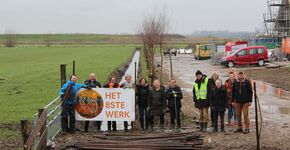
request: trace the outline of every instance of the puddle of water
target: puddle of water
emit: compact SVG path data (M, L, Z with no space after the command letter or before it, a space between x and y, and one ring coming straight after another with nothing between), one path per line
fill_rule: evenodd
M290 115L290 108L288 107L281 107L273 105L263 105L261 106L263 111L267 111L273 114L277 113L281 114Z

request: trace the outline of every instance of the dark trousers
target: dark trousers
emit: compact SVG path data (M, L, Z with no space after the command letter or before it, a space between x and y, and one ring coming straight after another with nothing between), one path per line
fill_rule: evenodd
M221 122L221 129L224 129L224 116L225 112L223 111L213 111L214 126L214 127L217 131L218 127L218 118L220 118Z
M150 122L149 120L150 127L153 127L154 125L154 118L155 116L154 115L150 115ZM160 114L162 115L159 115L160 121L160 125L163 126L164 124L164 114Z
M113 131L117 131L117 128L116 121L108 121L107 124L108 122L107 126L108 124L108 131L111 131L111 128L113 128Z
M214 113L212 109L210 110L211 120L211 127L214 127Z
M181 127L180 116L181 107L177 107L176 113L175 111L175 107L169 107L171 122L171 126L174 126L175 125L175 121L176 119L177 127L181 128L179 127Z
M145 126L147 130L148 128L148 124L149 124L147 112L147 106L138 105L139 111L139 119L141 128L144 129L144 120L145 122Z
M128 122L126 121L124 121L124 130L127 131L128 131Z
M76 124L75 115L75 109L74 105L64 104L63 109L62 107L61 118L61 127L63 132L70 132L75 131Z
M100 121L96 121L97 130L100 131L101 130L101 126L102 122ZM87 131L88 131L90 121L85 121L85 125L84 130Z

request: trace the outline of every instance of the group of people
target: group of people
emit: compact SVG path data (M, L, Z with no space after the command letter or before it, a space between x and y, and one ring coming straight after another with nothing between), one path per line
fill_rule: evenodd
M139 110L139 117L140 125L142 129L149 129L147 128L153 129L154 123L154 119L155 117L159 117L160 123L160 128L164 128L164 116L167 108L169 109L170 115L171 120L170 118L171 127L172 129L177 128L181 128L180 116L181 106L181 101L183 97L182 92L179 86L176 85L176 80L172 78L167 86L163 86L161 85L159 80L157 80L157 79L153 81L152 88L150 88L145 78L141 78L139 81L139 84L137 84L136 91L137 103ZM144 126L145 123L145 128Z
M60 91L60 95L63 100L63 109L61 115L63 132L74 132L76 128L75 112L76 96L77 91L81 88L130 88L134 88L136 93L136 102L139 112L140 127L144 130L149 129L153 129L154 125L154 118L159 116L160 124L160 128L164 128L164 116L167 109L170 111L170 124L172 129L181 128L180 112L182 107L181 102L183 98L182 92L175 79L171 79L166 86L162 86L159 80L157 79L152 82L152 86L150 86L145 78L141 78L136 86L133 82L131 75L125 75L125 82L120 84L116 82L116 77L111 77L108 83L103 85L97 80L95 74L91 73L88 80L84 81L84 84L77 84L77 75L72 75L69 81L63 85ZM246 79L243 72L238 72L238 77L236 80L234 72L230 72L228 78L223 85L221 80L215 71L210 78L208 77L198 70L196 73L196 79L193 88L193 99L195 106L199 111L199 117L200 131L207 131L208 124L211 117L211 124L214 132L218 132L218 119L220 119L221 125L220 129L223 133L225 131L224 122L225 111L228 110L228 115L227 124L231 124L231 119L234 118L234 122L238 127L236 131L237 132L249 133L249 107L252 101L252 87L250 81ZM116 121L107 121L108 131L117 131L117 126ZM88 131L90 121L85 121L84 131ZM102 121L96 121L97 130L101 130ZM124 121L124 130L128 132L128 122ZM242 124L242 113L244 120L244 131ZM209 108L210 110L210 118L209 115Z
M112 76L107 84L101 85L101 84L96 78L96 77L95 73L90 73L89 78L83 82L85 84L81 84L77 83L77 75L73 75L71 76L69 81L64 84L60 90L60 97L61 95L63 105L61 115L61 127L63 132L64 132L74 133L76 129L75 108L76 103L76 95L78 90L82 88L92 89L93 88L133 88L134 86L131 75L125 75L125 82L120 84L116 82L116 78ZM116 121L108 121L107 124L108 131L111 131L113 128L113 131L117 131L117 128ZM84 132L88 132L89 125L90 121L85 121ZM100 121L96 121L97 130L100 131L101 129L102 122ZM128 123L126 120L124 123L124 130L127 131L128 129Z
M208 127L209 117L208 113L210 108L211 127L213 127L213 131L216 132L218 131L218 120L219 118L221 123L220 128L223 133L225 131L224 122L225 111L228 110L228 115L227 124L231 124L232 117L234 117L234 122L237 126L236 132L242 132L245 134L249 133L249 127L250 123L249 116L249 106L251 105L253 96L252 87L250 81L246 79L243 72L238 72L238 77L236 80L234 72L229 72L229 78L225 82L223 86L222 81L218 75L215 71L212 75L210 79L200 71L197 71L195 83L193 89L193 100L195 104L195 107L199 109L199 113L200 117L199 121L200 125L200 131L206 132ZM242 113L244 120L244 128L243 130L242 117Z

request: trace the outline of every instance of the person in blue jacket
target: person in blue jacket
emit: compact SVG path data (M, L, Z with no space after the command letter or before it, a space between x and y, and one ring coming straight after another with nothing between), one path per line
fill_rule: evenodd
M59 94L62 99L63 106L61 114L61 127L63 132L74 133L76 128L75 112L76 96L77 91L81 88L85 87L85 85L76 83L77 81L77 77L76 75L72 75L69 81L63 85L61 89ZM69 90L68 92L66 91Z

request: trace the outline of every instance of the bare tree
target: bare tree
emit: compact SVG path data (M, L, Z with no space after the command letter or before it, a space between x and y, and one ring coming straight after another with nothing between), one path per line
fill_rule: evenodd
M161 62L161 72L160 79L162 84L163 64L163 56L162 54L163 46L166 42L167 44L167 39L166 35L168 35L171 25L170 27L170 22L167 13L166 9L162 9L161 11L157 9L154 13L143 18L139 28L139 33L142 39L144 48L143 50L144 54L147 64L147 66L149 70L149 77L151 81L155 78L156 78L155 68L154 59L156 50L159 45L160 50Z
M12 30L7 30L5 31L5 35L4 46L7 47L14 47L16 43L16 36L14 35L16 35L14 31Z

